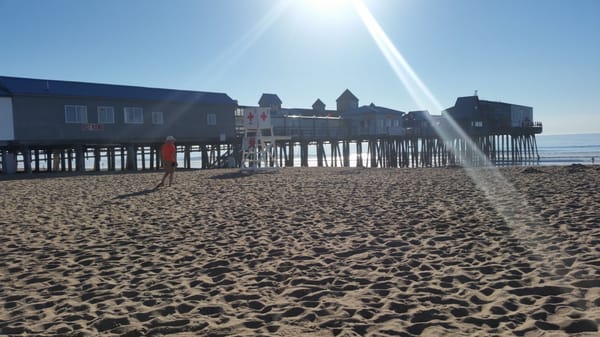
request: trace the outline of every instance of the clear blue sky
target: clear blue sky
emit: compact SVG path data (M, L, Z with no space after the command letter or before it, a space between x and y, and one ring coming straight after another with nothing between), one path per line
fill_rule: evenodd
M347 87L360 99L360 105L373 103L402 111L414 110L418 107L394 73L352 6L339 0L43 0L0 0L0 75L209 91L224 92L243 105L256 105L262 93L277 93L286 107L310 107L318 97L332 110L338 97ZM600 132L600 0L363 0L395 46L444 108L452 106L458 96L472 95L478 89L479 98L533 106L535 119L544 122L544 134Z

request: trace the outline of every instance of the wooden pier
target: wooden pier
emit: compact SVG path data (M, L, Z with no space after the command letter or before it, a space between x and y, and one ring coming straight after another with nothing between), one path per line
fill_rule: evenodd
M319 137L318 129L311 133L317 137L292 137L288 140L275 142L275 149L278 153L278 167L309 166L326 167L353 167L378 168L468 166L535 164L539 160L539 156L535 134L539 132L540 125L509 133L471 136L467 139L460 138L444 139L435 135L370 136L339 138ZM50 147L38 146L13 149L19 172L60 172L156 170L161 169L160 144L149 144L97 145L75 144L58 147ZM241 140L238 138L229 143L207 144L177 144L181 168L207 169L238 166L241 161Z
M10 157L16 165L16 171L29 173L46 172L74 172L97 171L120 171L159 170L162 166L162 160L160 154L161 144L137 144L115 145L107 144L101 145L72 144L68 145L48 147L40 146L30 146L16 148L4 151L0 165L4 165L3 161ZM186 144L178 144L176 148L180 158L180 167L185 169L194 168L206 169L224 167L232 164L230 158L235 144L224 143L222 144L202 144L198 145ZM192 166L192 158L200 158L193 161L197 164Z
M468 145L469 140L459 138L446 140L436 137L410 137L386 136L356 139L335 139L303 140L295 139L285 142L280 142L276 144L279 153L280 166L294 167L298 157L301 167L309 167L309 154L314 153L316 157L316 167L352 167L378 168L421 167L470 166L533 164L540 160L534 133L531 134L501 135L492 135L484 137L477 137L470 140L477 148Z

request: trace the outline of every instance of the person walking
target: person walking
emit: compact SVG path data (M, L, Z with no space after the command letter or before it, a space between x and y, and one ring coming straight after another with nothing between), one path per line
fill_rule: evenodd
M168 176L169 177L168 186L172 185L175 170L177 166L176 155L175 138L172 136L168 136L162 146L161 150L163 165L165 172L161 181L155 188L163 187Z

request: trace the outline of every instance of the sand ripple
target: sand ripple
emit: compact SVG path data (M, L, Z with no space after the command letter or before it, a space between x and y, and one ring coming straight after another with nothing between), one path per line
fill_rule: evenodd
M244 176L232 170L178 172L175 186L154 191L150 189L161 178L159 173L78 176L0 181L0 335L58 335L91 336L106 334L127 336L192 335L221 336L584 336L597 336L600 319L600 170L589 167L506 168L502 170L517 192L489 201L461 169L283 169L279 173Z

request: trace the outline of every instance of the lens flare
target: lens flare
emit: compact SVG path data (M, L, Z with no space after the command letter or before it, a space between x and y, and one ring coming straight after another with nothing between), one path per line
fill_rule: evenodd
M467 151L474 154L471 158L466 158L462 164L468 176L486 196L491 204L503 218L506 223L513 229L513 234L521 239L527 230L526 224L532 224L541 223L535 216L532 208L524 197L519 194L508 180L492 164L487 157L471 139L449 115L445 114L444 117L448 126L444 128L436 124L429 115L426 115L439 136L447 144L451 144L454 140L459 139L466 143ZM364 3L360 0L353 0L353 6L379 49L398 78L402 83L419 109L428 111L435 114L441 114L443 110L441 105L398 50ZM448 150L453 152L455 156L459 155L457 148L448 145Z

